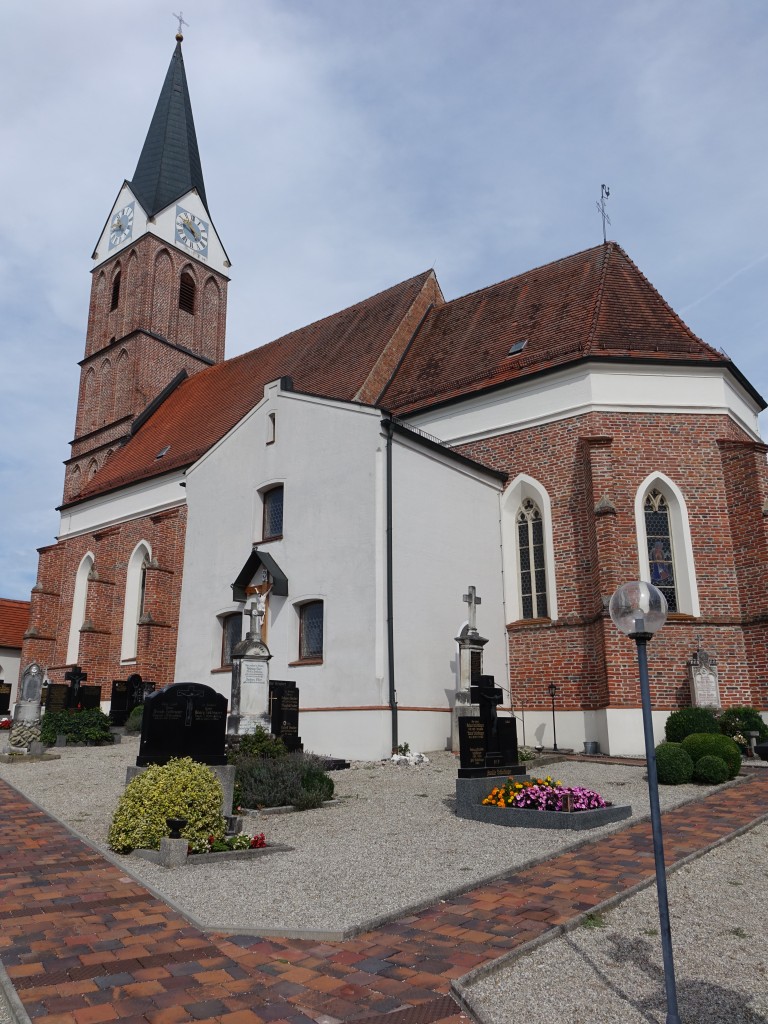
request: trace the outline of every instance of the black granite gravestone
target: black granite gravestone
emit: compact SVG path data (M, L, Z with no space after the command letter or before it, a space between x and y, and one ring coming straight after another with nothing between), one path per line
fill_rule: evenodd
M227 699L207 685L193 683L175 683L148 695L145 700L139 754L136 760L137 766L167 763L171 758L190 757L196 761L211 765L226 765L225 740Z
M143 681L140 674L136 673L128 676L127 680L113 680L109 714L111 725L116 726L123 726L134 708L144 702L146 696L155 690L156 686L153 682Z
M73 695L70 696L71 701L70 708L75 708L81 710L100 709L101 697L101 687L93 685L80 685L76 702Z
M123 726L127 720L128 714L128 684L126 680L113 680L111 690L109 714L110 724L114 726Z
M7 714L10 709L10 701L12 686L8 683L0 683L0 714Z
M299 711L299 691L294 681L271 680L269 690L269 703L271 727L272 734L281 739L289 751L304 750L298 731Z
M518 765L516 729L516 720L512 718L498 719L496 711L497 706L502 703L503 695L501 688L495 687L493 676L480 675L470 686L470 701L480 707L480 718L463 717L459 719L460 768L458 774L460 778L495 776L507 774L522 774L525 770Z
M69 706L70 687L66 684L58 684L52 683L44 690L45 696L45 708L46 712L55 712L67 710Z

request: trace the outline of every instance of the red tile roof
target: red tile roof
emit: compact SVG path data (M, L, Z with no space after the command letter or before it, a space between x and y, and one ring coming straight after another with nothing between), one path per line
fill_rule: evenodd
M587 357L599 357L727 363L729 359L696 337L616 243L607 243L527 272L434 308L410 347L396 375L379 401L383 406L401 414L453 399ZM509 356L510 347L521 341L527 341L520 354Z
M0 598L0 647L21 649L23 637L28 625L30 610L30 602L25 601Z
M95 477L83 487L78 500L193 464L263 398L264 385L283 376L291 376L295 389L347 401L353 399L433 272L429 270L342 311L289 334L269 344L205 369L180 384L123 448L118 449ZM169 446L168 454L158 460L158 452Z

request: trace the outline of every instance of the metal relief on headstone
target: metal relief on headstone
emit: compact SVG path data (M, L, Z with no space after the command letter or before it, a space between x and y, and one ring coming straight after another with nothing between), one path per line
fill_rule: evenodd
M688 664L691 689L692 702L694 706L720 708L721 704L719 686L717 659L699 646Z

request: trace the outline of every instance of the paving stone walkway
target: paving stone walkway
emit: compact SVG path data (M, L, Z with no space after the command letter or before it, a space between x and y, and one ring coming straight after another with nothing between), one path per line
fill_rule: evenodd
M466 893L343 942L280 939L202 932L6 784L0 781L0 957L31 1020L45 1024L185 1024L191 1022L234 1024L334 1024L343 1020L387 1024L455 1024L467 1020L450 994L452 981L654 876L650 823L640 823ZM668 865L703 850L763 817L768 809L768 772L664 814L665 851Z

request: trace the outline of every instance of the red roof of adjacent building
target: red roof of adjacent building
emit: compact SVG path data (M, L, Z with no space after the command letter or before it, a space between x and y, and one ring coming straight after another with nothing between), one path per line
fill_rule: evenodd
M348 308L254 350L202 370L179 385L122 449L118 449L95 477L82 488L79 500L192 464L228 432L237 422L262 399L265 385L281 377L290 376L296 389L335 399L350 400L356 396L389 341L434 272L427 271ZM167 454L158 459L158 453L167 448Z
M456 299L432 305L376 404L403 415L465 397L583 359L691 362L729 367L759 401L759 396L724 354L704 343L686 325L616 243L605 243ZM261 400L266 383L290 375L297 390L341 400L354 400L433 272L427 271L342 311L249 352L200 371L174 389L123 448L119 448L75 500L80 500L193 464Z
M30 610L30 601L25 601L0 598L0 647L21 649L24 634L28 626Z
M401 414L452 400L587 357L629 358L646 361L689 361L725 364L729 359L697 338L616 243L606 243L535 269L433 308L381 399L381 404ZM516 344L522 346L518 354L508 354Z

